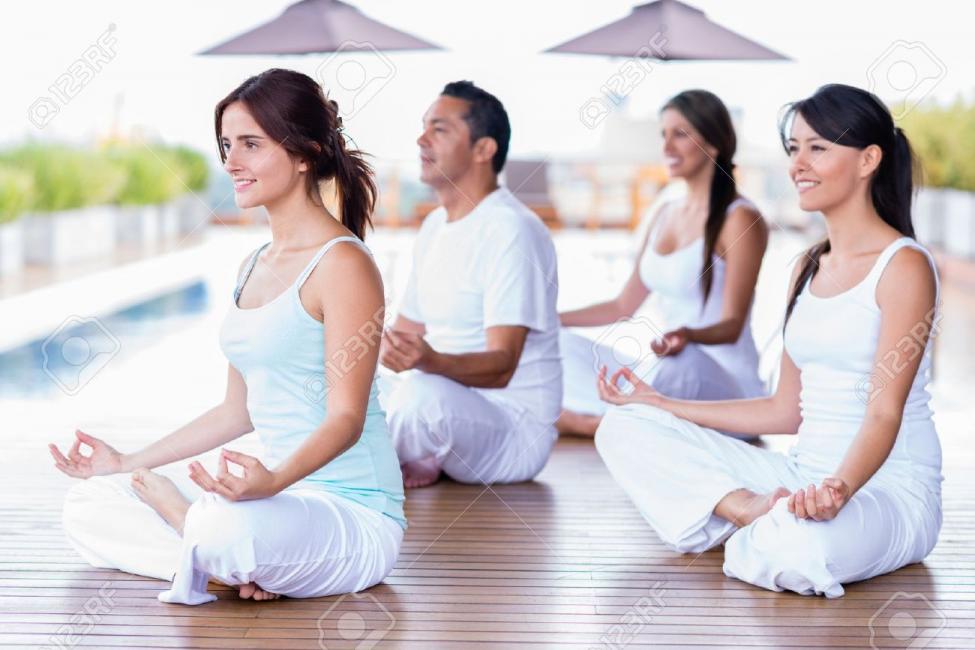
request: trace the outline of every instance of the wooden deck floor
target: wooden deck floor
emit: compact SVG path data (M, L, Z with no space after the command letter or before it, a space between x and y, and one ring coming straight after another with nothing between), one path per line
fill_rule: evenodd
M926 562L849 588L846 597L836 600L766 592L723 576L721 549L695 557L665 550L609 476L589 441L563 440L537 482L488 488L447 483L408 494L408 513L411 523L398 565L386 583L356 596L258 603L237 600L235 592L222 588L218 602L198 607L163 605L154 598L165 583L87 566L67 545L59 525L60 500L69 481L53 480L51 470L37 463L10 463L2 478L0 561L0 646L56 648L74 647L171 648L297 648L442 647L623 648L685 646L870 647L872 637L878 647L909 647L975 647L975 521L969 504L975 493L971 448L957 426L954 436L946 436L945 524L938 547ZM12 458L29 443L11 440ZM914 634L901 642L894 635Z

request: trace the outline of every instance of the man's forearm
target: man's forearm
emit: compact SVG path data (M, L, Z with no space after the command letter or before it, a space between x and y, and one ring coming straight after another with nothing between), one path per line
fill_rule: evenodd
M452 354L434 352L429 360L419 366L422 371L447 377L466 386L485 388L503 388L510 380L517 366L517 361L512 359L510 353L503 350L491 350L483 352Z

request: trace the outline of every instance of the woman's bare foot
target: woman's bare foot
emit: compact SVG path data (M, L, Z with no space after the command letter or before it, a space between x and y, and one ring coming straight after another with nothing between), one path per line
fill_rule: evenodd
M556 428L560 435L574 435L588 437L593 437L601 421L602 416L583 414L568 410L562 410L561 414L556 422Z
M252 599L258 601L279 599L280 595L261 589L255 582L251 582L244 585L239 585L239 597L243 599Z
M439 479L441 472L441 467L436 458L432 457L400 465L403 474L404 486L407 488L415 488L424 487L433 484Z
M779 499L790 496L790 491L783 487L779 487L767 494L758 494L746 489L735 490L724 497L714 509L714 514L727 520L739 527L747 526L759 517L768 513Z
M185 499L173 482L168 478L144 468L134 470L131 477L131 485L141 499L155 510L168 523L182 535L186 514L190 505L189 501Z

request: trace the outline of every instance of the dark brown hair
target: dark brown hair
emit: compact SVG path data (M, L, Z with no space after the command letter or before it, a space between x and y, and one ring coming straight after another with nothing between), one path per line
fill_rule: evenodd
M911 214L911 202L920 171L908 139L900 128L895 126L890 112L880 99L866 90L842 84L830 84L821 87L810 97L787 105L779 124L780 136L783 146L788 154L791 127L796 114L801 115L817 135L836 144L862 150L873 144L879 146L882 152L881 161L871 180L870 195L873 207L884 221L905 236L915 238ZM808 248L788 302L786 320L790 317L798 297L804 287L818 272L820 257L830 251L830 241L826 239Z
M322 182L334 180L339 191L341 223L359 238L364 240L366 227L371 225L371 217L378 193L372 168L366 161L364 152L347 147L337 103L327 98L320 85L307 75L291 70L273 68L247 79L217 104L215 111L215 130L221 161L226 162L226 153L221 143L223 113L230 104L240 101L267 135L282 146L291 156L308 162L309 168L306 174L306 190L316 204L323 205L320 189Z
M680 93L669 100L660 110L674 109L688 121L707 143L717 149L717 155L713 161L714 171L710 188L707 220L705 225L701 283L705 304L712 288L713 276L713 257L717 241L727 216L727 209L737 196L737 188L733 173L735 166L733 162L737 144L735 132L729 112L721 99L707 90L691 89Z

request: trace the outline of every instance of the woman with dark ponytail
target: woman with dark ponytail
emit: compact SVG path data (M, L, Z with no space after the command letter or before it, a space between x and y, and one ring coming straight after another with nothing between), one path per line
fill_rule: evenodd
M657 335L648 322L640 333L647 347L644 357L621 359L625 352L605 337L597 342L564 328L559 344L563 358L563 412L557 424L561 432L593 436L606 407L597 394L597 367L614 374L623 362L661 393L679 399L724 399L756 397L766 393L758 374L758 355L750 329L750 310L769 231L756 207L738 193L734 175L735 134L730 115L720 99L706 90L687 90L675 96L660 111L664 155L671 177L684 179L688 189L684 200L664 204L653 217L630 277L617 298L560 314L562 327L606 326L632 317L652 291L657 298L659 310L665 321ZM609 339L622 338L618 331L611 331Z
M81 431L67 456L51 445L56 466L67 475L87 479L69 491L64 510L64 529L78 552L92 564L173 581L170 589L158 596L164 602L200 604L217 598L206 591L210 577L238 588L241 598L312 597L359 591L383 580L395 563L405 527L402 478L379 402L375 378L384 311L383 287L378 270L362 241L376 198L376 185L363 153L347 147L337 106L310 77L290 70L272 69L248 79L216 105L215 124L220 157L233 179L239 208L266 207L273 239L245 258L219 338L229 362L227 391L223 402L175 432L135 453L120 453L102 441ZM221 447L255 429L265 449L259 458L224 448L210 472L199 460L156 472L151 470ZM333 180L339 199L340 220L328 213L320 187Z
M858 88L837 84L821 87L813 96L790 105L780 128L802 209L824 214L828 237L800 256L790 285L780 378L774 395L760 399L699 402L666 398L625 370L599 385L605 398L621 406L609 411L596 435L596 446L614 475L664 541L681 552L701 552L725 542L724 573L765 588L836 597L844 595L843 584L873 577L924 559L936 543L941 524L941 450L928 403L932 340L938 320L939 286L933 257L912 238L911 203L916 168L907 139L878 98ZM716 429L763 434L798 434L797 442L786 456L717 434ZM616 385L621 376L634 385L633 393L623 394Z

